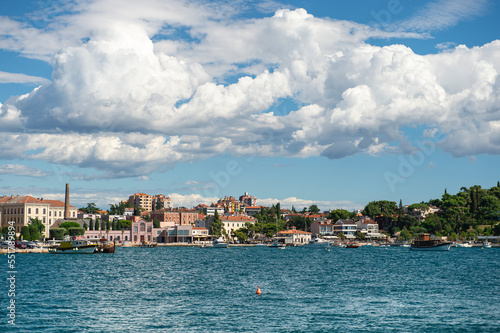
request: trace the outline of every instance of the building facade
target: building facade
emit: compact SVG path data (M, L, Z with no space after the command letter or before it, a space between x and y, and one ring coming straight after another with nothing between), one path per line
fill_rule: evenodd
M43 198L39 199L29 196L5 196L0 198L1 225L2 227L7 226L9 221L13 221L16 234L20 235L22 227L26 226L30 223L30 219L39 219L45 226L45 230L44 234L45 238L49 238L49 228L53 225L56 220L64 217L65 203L58 200L44 200ZM69 216L73 218L77 218L77 208L73 206L69 206Z
M334 233L337 237L339 233L345 234L346 238L354 238L356 237L357 227L356 223L351 220L338 220L334 225Z
M290 228L292 229L277 232L276 238L278 242L283 243L289 245L303 245L308 243L312 238L312 233L303 231L302 230L298 230L294 227Z
M150 195L143 193L135 193L129 197L129 202L132 207L138 208L142 209L146 211L151 211L153 206L152 205L153 200L151 195Z

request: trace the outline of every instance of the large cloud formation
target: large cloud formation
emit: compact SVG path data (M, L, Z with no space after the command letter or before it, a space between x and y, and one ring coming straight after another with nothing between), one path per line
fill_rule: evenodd
M159 10L119 11L113 21L104 16L115 1L96 1L79 10L79 18L94 19L95 26L82 28L81 19L63 26L57 38L65 40L65 46L52 57L53 73L52 82L44 84L26 95L9 99L0 109L0 147L7 158L39 159L67 165L75 165L105 170L115 176L132 176L161 170L180 162L197 160L221 154L275 156L323 156L334 159L361 153L372 154L411 152L416 149L408 142L404 131L406 127L422 126L444 134L439 147L455 156L479 154L500 154L500 40L473 49L462 46L433 55L418 55L405 45L372 46L366 40L378 37L419 37L411 33L389 33L351 22L316 18L302 9L276 11L275 16L258 19L223 19L220 9L192 7L150 0L148 4ZM292 100L300 107L284 114L275 114L270 110L286 98ZM42 59L51 49L46 47L39 54ZM174 7L179 16L167 15ZM189 36L183 39L176 38L182 32ZM64 36L78 36L79 42Z

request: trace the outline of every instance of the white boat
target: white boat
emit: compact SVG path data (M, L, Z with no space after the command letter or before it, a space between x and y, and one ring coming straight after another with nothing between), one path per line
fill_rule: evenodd
M99 244L88 240L82 239L80 240L75 240L63 241L59 242L48 248L49 253L62 254L89 254L94 253Z
M488 241L484 241L482 247L485 248L491 248L492 246L490 242Z
M332 244L328 241L320 238L314 238L308 242L308 244L304 245L304 247L319 248L317 247L321 248L330 247L331 245Z
M459 247L468 248L472 247L472 244L468 242L464 243L455 243L455 247Z
M213 247L216 248L228 248L228 243L226 242L221 238L219 239L214 239L213 243Z

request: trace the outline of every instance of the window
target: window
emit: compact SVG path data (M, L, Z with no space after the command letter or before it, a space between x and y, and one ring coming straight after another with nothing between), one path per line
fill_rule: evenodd
M49 209L49 218L51 215L51 211Z
M137 242L137 235L134 235L134 242Z
M148 226L147 228L147 232L151 232L152 230L151 226Z
M145 223L141 223L140 226L140 231L145 231Z
M46 209L44 207L43 211L43 214L46 214Z
M59 217L61 217L61 213L63 212L59 211Z
M125 236L125 241L128 241L128 236Z
M134 233L137 233L138 232L138 228L139 227L135 226L133 228Z
M35 214L38 214L39 212L37 207L35 210Z

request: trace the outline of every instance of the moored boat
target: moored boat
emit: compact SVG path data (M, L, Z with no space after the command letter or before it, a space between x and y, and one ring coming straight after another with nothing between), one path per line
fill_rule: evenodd
M304 245L304 247L319 248L317 247L322 248L329 247L331 246L331 242L328 241L320 238L314 238L308 242L308 244Z
M419 234L417 239L415 239L411 245L411 250L426 251L449 251L452 244L451 242L446 242L436 239L430 239L430 234Z
M216 248L228 248L228 243L226 242L222 239L214 239L213 242L213 247Z
M78 239L76 240L62 241L48 248L49 253L62 254L89 254L94 253L99 244L94 242L89 241L84 239Z
M491 248L492 246L490 242L489 241L485 241L482 246L484 248Z

